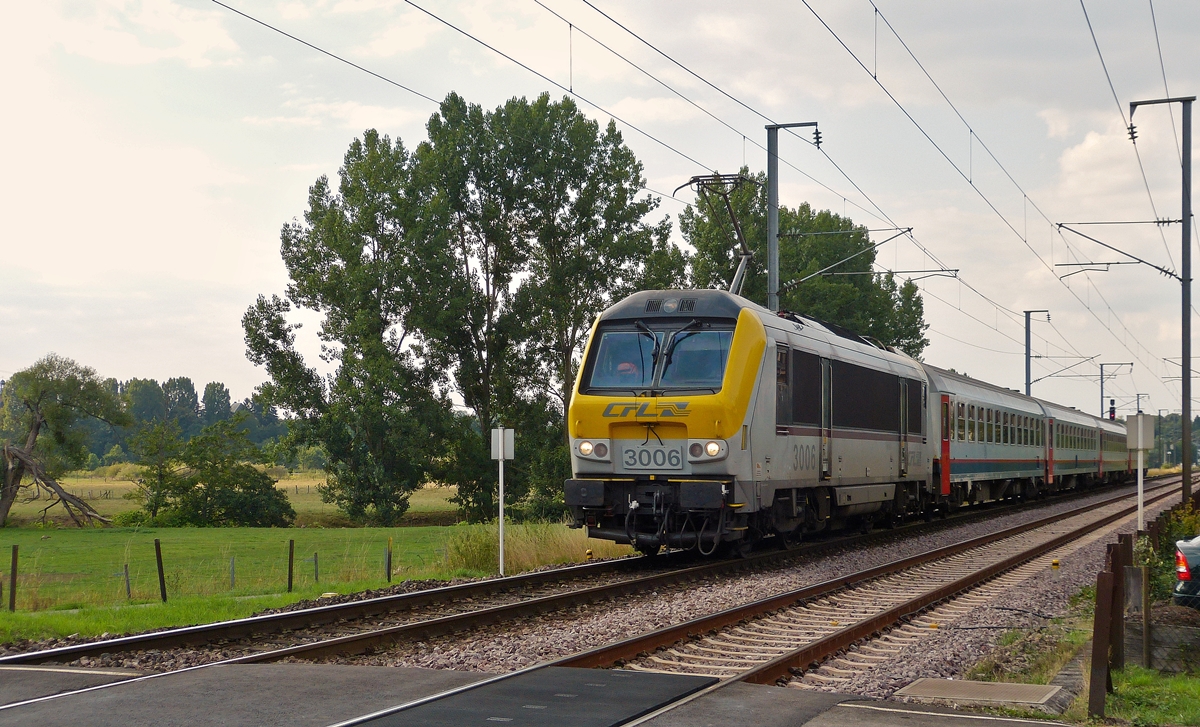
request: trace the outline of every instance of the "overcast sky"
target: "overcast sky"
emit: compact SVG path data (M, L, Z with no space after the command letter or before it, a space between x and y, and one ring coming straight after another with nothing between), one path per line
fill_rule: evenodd
M1056 280L1070 270L1055 263L1122 259L1050 223L1154 219L1147 182L1160 218L1180 217L1179 106L1143 108L1135 114L1146 183L1121 118L1130 100L1165 96L1191 95L1199 88L1200 4L1178 0L1155 1L1162 66L1148 1L1086 3L1119 103L1113 97L1079 2L930 3L860 0L755 3L595 0L492 0L418 3L425 8L583 97L588 115L625 119L624 137L644 163L649 189L667 194L696 173L765 168L763 119L746 106L778 122L819 121L824 141L820 150L785 134L781 146L781 202L832 209L872 228L913 227L916 242L959 276L924 279L930 362L1013 388L1023 387L1023 309L1050 308L1052 322L1034 322L1034 350L1041 355L1098 357L1071 370L1088 378L1049 378L1034 385L1034 394L1091 411L1099 410L1098 362L1134 362L1106 386L1130 412L1134 393L1148 394L1144 409L1178 409L1179 349L1179 285L1146 266L1126 265ZM117 378L189 376L198 384L222 380L242 399L264 378L245 358L240 316L259 293L282 293L287 277L278 255L279 227L304 211L308 186L322 173L334 177L350 139L373 127L416 146L436 105L312 50L211 2L196 0L7 3L0 15L5 111L0 120L0 213L3 223L1 378L54 350ZM437 100L452 90L489 108L511 97L564 92L401 0L229 1L229 5ZM1172 225L1079 228L1164 268L1179 268L1180 227ZM921 270L939 267L915 242L901 239L878 249L881 269ZM1034 361L1035 379L1078 361L1066 357ZM677 216L684 204L665 197L654 217ZM682 65L674 64L602 15L599 9ZM651 78L598 45L589 35L641 66Z

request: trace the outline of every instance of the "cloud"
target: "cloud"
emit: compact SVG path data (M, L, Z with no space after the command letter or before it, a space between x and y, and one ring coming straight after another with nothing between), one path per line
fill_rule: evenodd
M358 49L359 54L375 57L389 57L400 54L405 54L424 47L430 38L442 28L427 16L413 11L391 19L383 30L375 34L371 41Z
M66 52L106 63L125 65L137 65L155 63L165 60L178 60L192 67L208 66L218 62L232 62L239 48L223 27L223 18L219 12L188 8L167 0L99 0L95 2L62 6L53 35Z
M290 127L322 128L329 125L358 132L370 127L386 131L425 117L426 113L404 108L363 104L353 101L326 101L322 99L293 99L281 104L289 113L271 116L245 116L242 121L252 126L273 127L279 126Z
M680 123L692 120L701 114L699 110L685 101L676 97L660 97L642 98L626 97L609 107L612 113L632 123L661 122Z

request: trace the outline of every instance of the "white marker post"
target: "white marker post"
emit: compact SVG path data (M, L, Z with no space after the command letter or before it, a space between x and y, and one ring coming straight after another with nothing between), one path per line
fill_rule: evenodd
M1137 482L1138 504L1138 531L1145 531L1144 502L1144 481L1143 477L1144 463L1144 452L1154 447L1154 438L1155 426L1157 417L1139 413L1127 419L1127 432L1129 447L1137 450Z
M492 429L491 436L491 458L499 461L499 572L502 577L505 573L504 562L504 461L514 459L515 444L514 439L514 430L501 427Z

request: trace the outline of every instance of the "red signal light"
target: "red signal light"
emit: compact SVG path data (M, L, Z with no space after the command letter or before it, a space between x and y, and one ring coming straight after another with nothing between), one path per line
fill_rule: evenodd
M1190 574L1190 568L1187 559L1181 551L1177 550L1175 561L1176 565L1175 568L1178 580L1183 581L1188 581L1191 579Z

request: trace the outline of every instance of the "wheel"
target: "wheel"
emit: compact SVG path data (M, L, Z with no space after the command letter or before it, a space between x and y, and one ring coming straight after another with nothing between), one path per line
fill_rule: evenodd
M636 550L643 555L648 557L657 555L661 552L662 546L658 543L652 544L639 542L635 547Z

